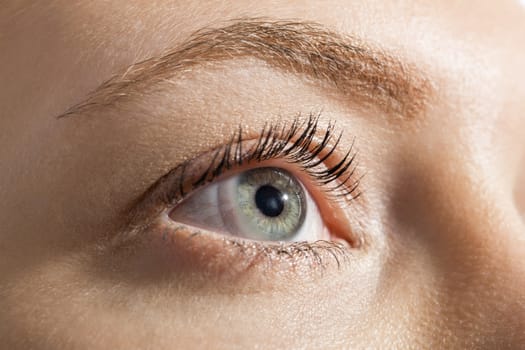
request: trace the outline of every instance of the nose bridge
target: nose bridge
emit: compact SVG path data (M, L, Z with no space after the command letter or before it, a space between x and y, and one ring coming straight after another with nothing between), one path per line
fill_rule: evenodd
M400 202L407 206L397 213L411 226L414 233L410 238L418 241L419 246L424 248L432 267L435 282L433 288L437 290L439 313L454 333L462 330L470 336L486 334L492 335L492 339L506 339L508 344L497 343L492 345L515 348L517 344L525 345L525 246L523 226L520 218L512 208L513 193L507 195L497 190L498 184L487 182L481 170L475 171L461 160L447 159L448 166L443 167L443 162L436 162L434 157L422 157L411 170L408 179L403 187Z

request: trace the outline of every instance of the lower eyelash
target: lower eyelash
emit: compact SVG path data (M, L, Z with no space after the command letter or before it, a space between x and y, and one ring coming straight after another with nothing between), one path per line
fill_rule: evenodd
M319 268L326 268L329 263L328 258L337 264L339 270L343 261L347 260L350 254L350 250L343 243L332 241L321 240L313 242L291 242L276 245L265 243L256 243L226 239L226 243L240 250L243 255L250 257L254 260L264 260L268 264L275 264L276 261L283 261L290 263L291 267L296 267L299 261L306 262L312 269Z
M272 243L232 238L224 236L217 236L231 253L238 254L242 257L242 260L247 268L254 267L263 267L264 270L275 270L278 264L285 264L287 269L296 270L305 266L309 267L309 271L323 270L328 267L331 263L336 263L338 270L350 259L352 251L348 244L343 241L332 241L320 240L313 242L288 242ZM161 235L165 241L182 231L188 231L189 227L185 226L179 226L168 230ZM201 235L214 235L202 231L193 229L187 236L190 241Z

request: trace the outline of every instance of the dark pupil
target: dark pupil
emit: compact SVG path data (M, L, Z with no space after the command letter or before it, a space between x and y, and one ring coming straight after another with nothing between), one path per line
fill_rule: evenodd
M257 191L255 195L255 202L259 210L265 215L271 217L275 217L281 214L284 208L285 203L285 199L281 191L274 187L269 185L262 185Z

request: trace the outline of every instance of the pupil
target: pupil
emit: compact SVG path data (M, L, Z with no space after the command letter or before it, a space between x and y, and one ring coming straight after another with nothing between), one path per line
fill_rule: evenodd
M262 185L257 191L255 195L255 203L258 209L265 215L269 217L275 217L281 214L284 208L286 198L281 191L274 187L269 185Z

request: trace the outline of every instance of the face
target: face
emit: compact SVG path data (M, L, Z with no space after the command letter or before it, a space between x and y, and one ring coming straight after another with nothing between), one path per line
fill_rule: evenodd
M525 345L525 83L525 8L516 1L471 2L407 0L391 1L291 1L191 1L159 0L153 4L137 1L88 1L10 2L0 14L0 107L0 223L0 337L7 348L232 348L380 348L515 349Z

